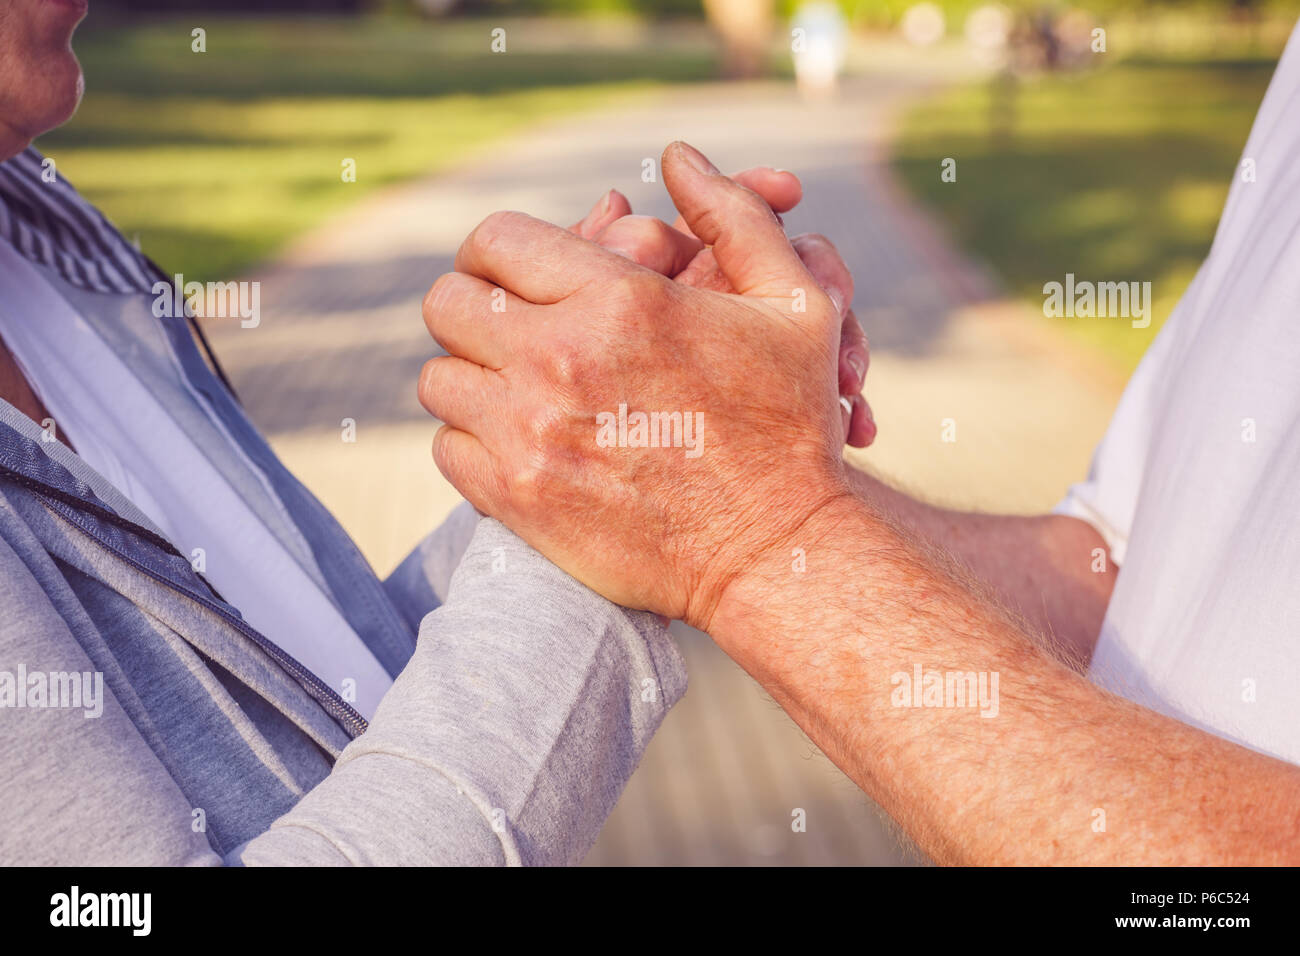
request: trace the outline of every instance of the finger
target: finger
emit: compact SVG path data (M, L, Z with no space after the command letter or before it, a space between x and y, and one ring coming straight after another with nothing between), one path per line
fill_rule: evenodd
M494 513L499 495L496 462L485 446L472 434L445 424L439 428L434 437L432 451L435 464L446 479L481 513L490 515Z
M870 406L862 396L856 394L851 400L852 410L851 419L846 440L847 444L853 447L864 448L870 446L877 437L877 427Z
M738 173L731 177L737 183L753 191L763 198L774 212L783 213L793 209L802 199L802 185L798 177L789 171L767 167L755 167Z
M664 276L672 277L683 271L704 247L699 240L676 230L655 216L627 215L609 224L595 240L598 244Z
M498 373L484 367L454 356L444 356L431 359L423 366L418 382L417 391L418 399L425 409L439 421L482 438L500 407L504 391Z
M663 155L662 168L665 185L692 232L713 249L720 269L740 294L788 298L798 289L815 289L815 282L795 252L776 217L765 201L755 193L720 174L702 154L681 142L670 144Z
M811 274L835 304L842 318L853 304L854 284L851 273L833 244L823 236L809 233L794 237L790 242Z
M572 227L571 231L583 238L593 239L608 225L619 218L631 214L632 210L630 203L618 190L610 189L597 202L586 216Z
M555 225L519 212L497 212L485 219L464 241L455 257L455 269L507 289L532 303L551 304L559 301L591 282L636 269L629 261Z
M712 249L706 247L694 257L688 266L674 277L674 281L693 287L731 294L736 291L728 280L722 273L718 266Z
M503 366L521 333L517 319L522 311L533 308L531 304L501 288L464 273L450 272L438 278L423 299L422 312L428 332L448 353L497 370Z
M854 285L851 274L832 244L824 237L814 234L804 234L791 240L792 245L819 284L839 309L841 315L845 314L852 301ZM724 292L735 292L721 272L711 249L706 247L694 257L687 267L673 277L682 284Z
M849 310L845 315L841 327L839 353L838 378L840 394L851 397L860 394L864 386L869 363L870 350L866 335L853 312Z
M731 177L736 182L760 195L776 213L782 213L794 208L802 200L802 185L797 176L790 172L769 167L756 167L738 173ZM691 234L683 218L679 216L673 225L675 229Z

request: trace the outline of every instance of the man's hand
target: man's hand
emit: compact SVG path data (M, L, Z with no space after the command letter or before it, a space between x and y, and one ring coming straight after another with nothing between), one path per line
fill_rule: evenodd
M725 590L760 555L782 550L808 518L832 501L850 496L840 458L837 359L842 316L792 247L774 213L760 197L717 172L697 151L676 143L663 156L664 182L693 234L712 248L718 267L739 295L686 287L559 228L517 213L495 214L478 227L458 252L455 271L438 279L423 304L430 333L451 354L428 362L420 379L420 400L445 424L435 437L434 456L444 475L480 510L500 519L575 577L617 602L681 619L705 629Z
M731 293L736 292L718 265L712 250L697 238L680 215L672 226L652 216L634 215L627 199L616 190L609 190L570 230L665 276L692 287ZM844 441L852 447L868 447L875 439L877 430L871 408L862 395L870 354L867 337L851 308L855 286L850 272L832 243L823 235L808 233L793 237L790 242L811 274L837 306L843 320L840 336L838 378L842 409L841 424ZM802 198L802 185L793 173L768 167L756 167L733 175L734 181L758 194L776 214L790 211Z
M1053 634L1062 657L1078 669L1086 670L1116 577L1113 561L1100 573L1094 572L1093 552L1106 544L1089 524L1063 515L1013 516L957 512L933 506L894 489L865 472L849 469L850 482L861 499L968 566L1002 601L1041 631ZM672 226L654 217L633 215L630 202L617 190L609 190L571 231L686 285L734 293L710 249L697 239L680 216ZM853 277L832 244L822 236L807 233L790 240L803 262L846 317L840 335L839 379L844 435L849 446L866 447L876 438L876 427L869 407L861 393L869 356L866 336L847 305L853 301ZM802 186L794 174L764 166L736 173L732 179L761 196L776 213L788 212L802 199Z

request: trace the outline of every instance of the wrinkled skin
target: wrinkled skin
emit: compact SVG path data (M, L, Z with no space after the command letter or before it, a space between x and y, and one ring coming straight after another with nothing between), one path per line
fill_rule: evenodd
M75 112L83 92L82 71L71 46L72 33L87 11L85 0L0 0L0 162L18 154L40 135L66 122Z
M571 231L686 285L724 292L736 292L719 267L712 250L697 239L680 216L672 226L654 217L633 215L628 199L611 189ZM866 335L851 309L854 288L852 276L829 239L814 233L792 237L791 243L813 276L837 305L843 317L840 343L839 386L843 409L842 425L846 443L854 447L868 447L876 438L876 425L869 405L862 395L870 354ZM757 167L734 175L733 180L760 195L777 214L789 211L802 199L802 186L795 174L766 167Z
M469 236L456 257L456 271L438 279L423 304L431 335L450 353L427 363L420 380L421 401L444 425L435 436L434 457L441 471L480 511L498 518L575 577L616 602L684 620L704 630L727 588L760 556L781 551L816 511L850 494L841 459L843 434L837 372L843 316L794 250L767 201L724 176L691 147L674 143L663 158L664 181L691 232L712 249L718 267L736 294L679 284L575 234L519 213L494 213ZM690 458L682 448L600 447L595 417L623 403L631 410L703 412L703 454Z

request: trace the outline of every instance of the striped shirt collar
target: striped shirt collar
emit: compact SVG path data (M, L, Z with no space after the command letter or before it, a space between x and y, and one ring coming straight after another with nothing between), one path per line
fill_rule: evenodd
M87 203L63 177L46 171L45 158L32 146L20 154L0 164L0 239L8 241L23 257L55 271L69 284L95 292L124 294L149 293L161 275L154 265L116 230L94 207Z

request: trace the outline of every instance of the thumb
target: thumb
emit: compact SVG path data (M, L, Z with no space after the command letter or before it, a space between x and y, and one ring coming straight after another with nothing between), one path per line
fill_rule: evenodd
M765 200L719 172L701 153L683 142L674 142L665 150L661 167L665 185L687 226L705 244L711 246L719 268L739 294L788 299L800 288L807 294L816 294L818 287L784 233L783 227Z

